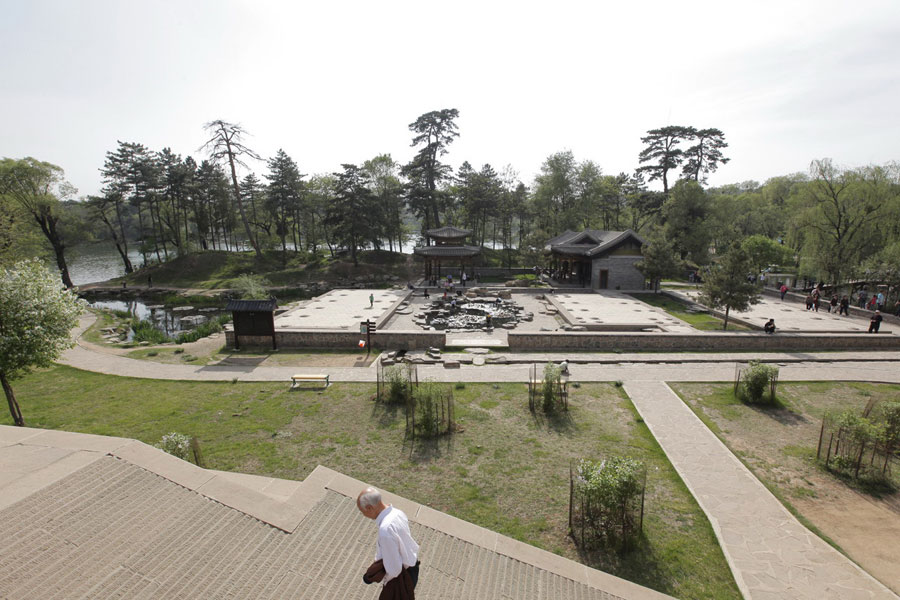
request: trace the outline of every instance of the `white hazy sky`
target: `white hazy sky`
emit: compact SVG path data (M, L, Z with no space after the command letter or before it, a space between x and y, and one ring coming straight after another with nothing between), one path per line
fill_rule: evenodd
M121 139L200 158L204 123L217 118L240 123L252 134L247 143L265 158L282 148L309 174L339 170L340 163L358 163L384 152L405 163L413 154L408 124L425 111L457 107L460 136L445 159L456 168L464 159L475 165L512 166L529 185L549 154L571 149L578 160L593 159L609 174L634 170L645 130L670 124L716 127L725 132L731 161L709 180L716 185L805 171L811 159L829 157L841 165L854 166L900 159L900 0L621 1L408 2L151 0L0 0L0 157L32 156L60 165L81 194L98 193L103 156Z

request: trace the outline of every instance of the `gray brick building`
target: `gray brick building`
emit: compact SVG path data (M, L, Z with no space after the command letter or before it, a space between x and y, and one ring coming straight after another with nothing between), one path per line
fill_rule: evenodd
M568 231L548 241L544 251L549 255L551 268L554 278L563 283L571 283L594 289L638 290L644 289L644 278L634 265L642 259L641 249L645 243L643 239L630 229L625 231L609 231L588 229L578 232Z

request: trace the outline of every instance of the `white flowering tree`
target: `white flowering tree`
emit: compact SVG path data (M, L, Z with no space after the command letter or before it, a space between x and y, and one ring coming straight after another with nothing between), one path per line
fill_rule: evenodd
M24 260L0 271L0 358L0 380L7 399L14 424L20 426L25 424L10 381L24 374L32 367L48 367L63 350L73 345L69 332L77 323L84 302L60 285L59 277L46 268L37 260Z

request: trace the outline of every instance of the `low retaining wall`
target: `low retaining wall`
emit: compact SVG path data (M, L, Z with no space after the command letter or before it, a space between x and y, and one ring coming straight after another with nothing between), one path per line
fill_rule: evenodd
M836 350L900 350L900 336L865 334L828 335L802 334L770 334L752 332L742 333L679 334L643 332L604 333L582 332L546 332L526 333L511 331L507 334L510 351L563 350L598 351L640 351L644 350L699 351L755 351Z
M365 340L366 336L358 332L310 330L276 330L276 342L279 349L315 348L324 349L339 349L356 350L360 340ZM418 331L377 331L371 337L373 348L390 349L422 350L431 347L444 348L445 336L443 332ZM272 336L240 336L240 344L242 348L272 348ZM229 348L234 348L234 331L229 329L226 333L226 343Z

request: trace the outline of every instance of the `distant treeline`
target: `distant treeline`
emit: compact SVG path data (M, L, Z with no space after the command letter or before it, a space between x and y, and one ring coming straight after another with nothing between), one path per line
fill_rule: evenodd
M473 230L470 243L502 247L504 264L540 264L545 241L567 229L634 230L659 247L670 249L681 267L701 266L730 245L757 235L785 249L772 255L781 265L813 279L837 282L856 276L900 282L900 170L896 164L842 169L827 159L813 161L808 172L776 177L761 184L754 181L706 189L706 176L728 161L724 134L719 129L672 126L647 131L634 173L605 174L597 162L577 159L569 150L549 155L535 179L527 186L510 165L498 170L488 163L477 169L466 161L454 172L444 161L458 133L455 108L424 113L409 125L416 154L408 164L400 164L385 153L359 164L344 164L334 173L307 175L283 149L265 161L243 144L241 127L218 120L206 125L210 138L203 157L183 156L166 147L156 152L139 143L123 142L108 152L101 170L104 183L101 194L76 200L59 167L33 159L2 159L0 172L0 262L32 253L41 245L52 250L66 285L65 248L81 241L104 238L117 246L127 273L134 269L128 258L129 246L139 242L145 264L206 249L281 250L285 262L290 253L347 252L355 265L363 248L396 250L428 229L451 224ZM650 190L647 183L659 180L663 190Z

